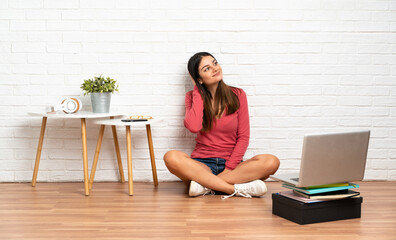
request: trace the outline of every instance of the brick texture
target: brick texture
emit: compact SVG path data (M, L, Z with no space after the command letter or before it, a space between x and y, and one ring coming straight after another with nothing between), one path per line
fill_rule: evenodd
M216 0L212 1L152 0L147 1L39 0L5 0L0 3L0 122L0 182L31 181L41 119L26 116L27 111L43 111L45 106L57 104L65 97L80 97L86 109L90 109L90 100L78 89L83 80L101 74L118 79L120 92L112 96L112 110L125 113L151 115L164 121L152 127L159 181L177 180L167 170L161 158L171 148L191 153L194 145L194 136L183 127L184 93L192 88L186 69L187 59L197 51L209 51L217 57L223 68L225 82L244 89L248 96L251 125L250 143L245 159L261 153L272 153L281 159L280 173L299 170L302 142L304 134L371 129L371 135L365 179L396 180L396 4L390 0L377 1L331 0L261 1L257 0L235 1ZM79 120L59 121L48 119L38 181L79 181L83 179ZM145 128L132 129L134 181L152 181ZM96 175L97 181L116 181L118 177L111 131L107 128ZM88 154L90 167L93 159L99 127L88 121ZM125 132L120 127L118 131L125 172L126 164Z

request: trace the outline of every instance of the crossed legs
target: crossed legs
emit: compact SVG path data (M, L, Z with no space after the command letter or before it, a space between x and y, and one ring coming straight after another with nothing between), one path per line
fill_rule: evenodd
M186 153L176 150L171 150L164 155L164 160L166 165L170 172L177 176L187 184L192 180L197 182L210 189L223 192L231 195L234 191L234 184L244 183L259 179L263 180L269 177L269 175L274 174L277 170L279 166L279 159L273 155L267 154L257 155L252 158L241 163L233 170L216 176L211 171L206 165L191 158Z

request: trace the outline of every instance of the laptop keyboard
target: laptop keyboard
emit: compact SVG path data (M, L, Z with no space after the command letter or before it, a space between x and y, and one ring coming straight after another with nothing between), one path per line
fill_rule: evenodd
M291 180L298 182L299 180L299 178L291 178Z

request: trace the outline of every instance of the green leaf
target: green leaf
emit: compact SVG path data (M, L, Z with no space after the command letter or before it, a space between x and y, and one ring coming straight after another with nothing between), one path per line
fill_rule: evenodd
M116 80L109 78L111 77L104 78L101 74L98 78L98 76L94 76L93 79L88 79L83 82L80 87L84 92L84 96L90 93L101 92L109 92L114 93L115 91L118 92L118 89L119 85L116 85Z

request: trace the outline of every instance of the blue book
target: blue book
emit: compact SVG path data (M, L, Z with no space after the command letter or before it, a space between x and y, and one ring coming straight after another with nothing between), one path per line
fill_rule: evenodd
M334 191L345 190L354 188L358 188L360 186L357 184L351 183L350 182L348 186L328 187L311 189L297 187L287 184L282 184L282 186L286 188L293 189L293 190L308 194L314 194L330 192Z

